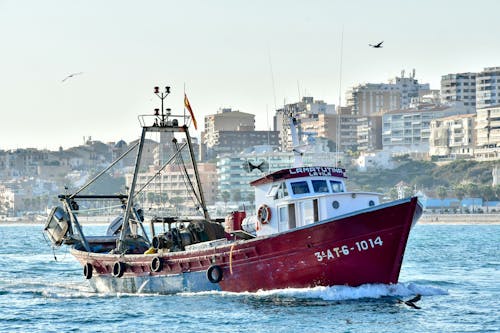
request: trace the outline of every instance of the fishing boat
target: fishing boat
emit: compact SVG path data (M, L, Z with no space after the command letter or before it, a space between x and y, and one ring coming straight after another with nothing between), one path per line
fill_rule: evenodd
M96 292L153 293L167 294L188 291L204 291L215 290L236 292L338 285L356 286L371 283L397 283L410 230L423 211L415 196L382 204L377 193L348 191L346 187L346 169L333 166L301 166L299 153L294 167L262 175L251 183L255 190L255 214L248 214L244 211L234 211L223 219L211 219L206 206L188 125L193 115L173 115L169 109L164 110L163 101L170 92L168 87L161 94L156 86L154 91L161 99L161 109L156 109L154 114L139 116L142 129L140 140L126 152L135 151L136 155L133 173L127 192L123 194L82 194L84 190L121 159L123 155L81 188L73 193L59 195L60 205L53 208L48 217L44 230L54 246L69 245L71 253L83 266L83 275ZM173 161L190 162L192 172L182 169L196 202L191 210L201 212L198 217L171 214L146 217L137 199L144 185L140 187L138 179L145 166L141 165L147 133L173 133L174 154L158 169L162 170ZM80 220L81 200L117 200L122 210L110 224L104 235L91 236L85 232ZM293 142L297 141L294 118L290 117ZM182 146L174 135L183 135L185 140Z

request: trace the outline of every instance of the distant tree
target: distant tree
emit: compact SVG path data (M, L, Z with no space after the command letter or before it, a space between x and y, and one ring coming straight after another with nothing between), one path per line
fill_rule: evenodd
M240 202L242 198L241 192L238 190L234 190L232 193L232 200L235 202Z
M337 147L336 142L330 139L328 139L327 145L330 151L331 152L335 152L337 148L335 147Z
M166 203L169 199L169 197L167 193L166 192L162 192L159 194L159 198L162 204Z
M249 192L246 197L246 201L247 200L251 203L253 203L255 200L255 196L254 192Z
M397 156L393 156L392 159L393 161L398 162L407 162L411 161L409 154L405 154L403 155Z
M227 207L227 202L229 201L230 197L230 193L226 191L224 191L221 193L221 197L223 201L225 203L226 209Z
M455 195L460 202L460 212L462 212L462 201L466 194L466 190L463 185L458 185L454 187L454 191Z
M497 200L500 200L500 185L495 185L493 188L495 195Z
M414 179L413 184L418 186L422 186L425 188L431 188L433 187L435 183L435 179L431 175L425 174L417 176Z
M465 185L466 193L471 197L478 197L480 194L480 190L478 185L473 183L472 183Z
M396 200L398 197L398 192L396 188L394 187L392 187L389 191L389 193L388 194L391 200Z
M180 197L176 196L172 197L171 196L170 200L169 200L172 205L174 205L176 212L177 215L179 213L179 209L180 205L183 201L184 200Z
M496 197L496 195L492 187L487 185L480 187L481 198L486 202L486 212L488 212L488 202L494 200Z
M443 186L438 186L436 190L436 194L437 194L441 201L441 210L443 210L443 200L446 198L447 194L447 189Z
M146 197L149 205L150 205L154 202L156 197L156 193L152 192L147 192Z
M465 188L466 190L467 195L468 195L473 198L476 198L480 196L480 190L478 185L473 183L469 183L471 184L467 184ZM475 211L474 202L473 205L472 210L473 212Z
M23 200L24 210L33 210L31 209L30 208L31 199L30 198L24 198L23 197L22 202Z

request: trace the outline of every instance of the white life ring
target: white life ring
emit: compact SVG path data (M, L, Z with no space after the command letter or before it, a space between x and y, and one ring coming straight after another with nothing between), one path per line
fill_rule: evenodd
M263 224L267 224L270 222L271 218L271 211L270 207L264 204L258 208L257 217L259 222Z

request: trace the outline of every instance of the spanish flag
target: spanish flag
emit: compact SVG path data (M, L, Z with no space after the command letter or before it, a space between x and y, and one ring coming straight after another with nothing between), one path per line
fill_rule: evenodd
M184 104L185 106L189 112L194 126L197 131L197 123L195 118L193 112L186 94L185 93L184 100Z

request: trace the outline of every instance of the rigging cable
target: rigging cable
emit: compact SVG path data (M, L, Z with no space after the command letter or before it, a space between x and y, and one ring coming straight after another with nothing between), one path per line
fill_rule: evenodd
M183 154L178 154L177 157L179 164L182 168L181 170L182 170L185 176L183 179L184 182L187 190L191 189L191 191L192 195L190 195L190 197L194 204L197 205L201 206L201 199L199 198L197 193L187 171L186 166L183 160L182 155ZM174 144L177 150L179 150L178 143L177 141L174 141ZM189 183L189 188L187 183L186 182L186 178ZM193 199L192 194L196 199L196 201L194 200Z

